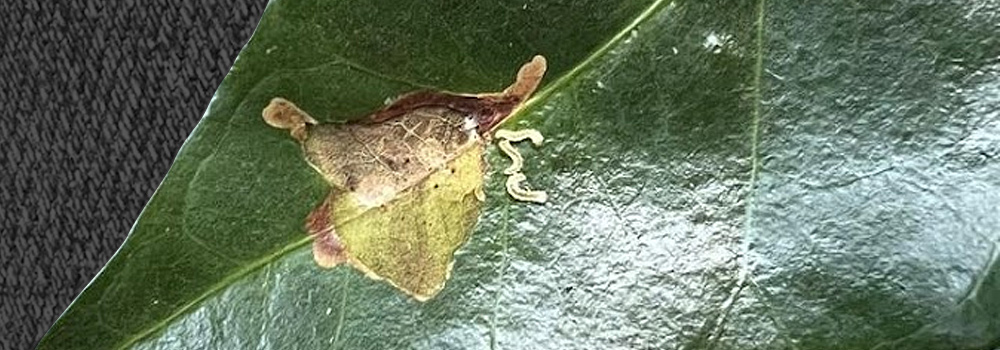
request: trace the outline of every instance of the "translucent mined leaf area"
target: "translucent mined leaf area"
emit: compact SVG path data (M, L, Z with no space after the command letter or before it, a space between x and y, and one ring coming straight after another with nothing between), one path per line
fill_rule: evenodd
M275 349L298 348L383 349L990 349L1000 347L1000 63L1000 2L986 0L946 1L615 1L605 0L517 2L483 1L276 1L271 2L258 28L119 253L67 311L38 347L45 349ZM438 296L423 304L348 267L325 271L314 265L302 221L329 191L324 181L304 162L297 144L283 132L264 125L259 112L273 96L287 97L325 123L365 115L400 93L420 88L465 92L498 91L525 58L544 54L550 67L542 88L506 128L534 127L547 137L543 147L520 146L531 185L549 193L546 205L513 202L503 190L506 159L494 148L487 149L486 203L468 242L456 252L452 276Z
M360 208L351 196L336 201L332 213L337 226L337 233L352 258L349 264L377 279L383 279L418 300L424 301L435 296L445 284L452 270L455 251L466 241L477 220L481 203L474 193L481 188L483 172L482 148L472 144L459 151L458 156L439 171L429 174L424 180L398 195L396 199L386 205L368 210L358 216L347 214Z

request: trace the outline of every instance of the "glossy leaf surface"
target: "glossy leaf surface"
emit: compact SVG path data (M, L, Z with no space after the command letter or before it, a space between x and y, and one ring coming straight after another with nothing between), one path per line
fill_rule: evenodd
M995 1L826 1L592 1L492 2L274 1L122 249L61 318L39 346L44 349L204 348L487 349L991 349L1000 346L1000 45L1000 4ZM500 170L508 164L494 147L488 151L487 199L478 226L457 254L452 277L436 298L421 304L346 267L327 272L314 266L302 222L326 193L326 183L306 165L294 140L262 123L259 112L275 95L289 98L324 122L370 113L388 98L419 87L462 92L497 91L526 58L545 54L550 68L543 88L508 126L538 128L548 139L542 148L521 147L530 183L550 193L546 206L513 202L505 194Z

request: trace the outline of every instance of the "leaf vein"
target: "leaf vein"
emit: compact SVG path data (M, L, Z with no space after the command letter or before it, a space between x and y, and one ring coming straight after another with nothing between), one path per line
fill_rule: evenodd
M633 21L620 31L607 42L585 58L581 63L575 66L569 71L558 78L555 82L538 92L535 96L524 103L519 110L528 110L532 106L548 100L554 93L570 83L592 65L600 58L604 56L613 48L627 37L631 31L637 28L651 18L668 2L664 0L657 0L639 14ZM511 118L512 119L518 116L516 112Z
M707 333L710 341L709 348L713 348L723 335L724 329L736 303L742 295L744 289L748 284L755 285L751 271L753 267L747 261L750 249L749 240L753 227L754 191L758 185L760 168L760 157L759 153L760 141L760 124L762 116L763 92L764 54L766 47L764 42L765 36L766 0L759 0L757 4L756 33L756 58L753 70L753 104L750 135L750 156L751 166L748 183L744 216L742 254L738 257L739 275L735 289L723 303L723 310L714 327Z

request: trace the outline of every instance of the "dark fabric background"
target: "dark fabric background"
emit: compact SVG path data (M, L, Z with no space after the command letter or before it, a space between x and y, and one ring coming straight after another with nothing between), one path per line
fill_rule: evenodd
M0 349L24 349L33 347L49 327L120 246L139 213L167 171L179 147L196 124L241 47L249 39L267 1L259 0L174 1L170 0L111 1L4 0L0 2L0 101L2 112L0 123L0 306Z

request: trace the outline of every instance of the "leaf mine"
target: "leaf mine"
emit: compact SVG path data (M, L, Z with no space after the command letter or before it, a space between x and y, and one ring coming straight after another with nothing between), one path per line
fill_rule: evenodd
M505 184L507 192L515 199L520 201L537 203L541 204L546 202L548 198L546 192L526 189L521 184L526 180L526 176L522 173L516 173L508 177Z
M493 135L500 140L498 143L499 148L512 160L512 164L502 172L506 175L512 175L519 172L523 166L523 158L517 149L513 147L512 142L518 142L529 138L536 147L542 145L544 138L538 130L528 129L515 131L500 129Z
M483 187L486 165L483 157L490 131L507 118L535 91L545 72L546 62L542 56L536 56L519 70L515 82L502 92L472 95L430 91L422 91L406 94L385 107L363 118L343 124L321 124L291 102L282 98L274 98L262 113L264 121L272 127L289 130L292 137L301 144L305 159L331 186L329 196L306 217L306 231L314 238L313 251L317 266L330 268L346 263L374 279L383 280L419 301L429 300L442 289L450 275L454 252L465 242L477 221L484 196ZM497 135L520 140L526 138L541 142L541 134L501 132ZM515 188L529 198L539 198L537 191L525 191L516 183Z
M530 139L535 146L541 146L545 138L537 130L529 129L514 131L501 129L494 134L500 140L498 143L499 148L511 159L512 163L508 168L504 170L504 174L509 175L505 185L507 192L513 198L520 201L539 203L543 203L547 201L547 194L543 191L535 191L526 189L522 187L522 182L526 181L526 176L520 171L523 166L524 158L519 152L511 143Z

